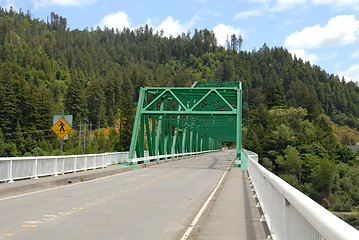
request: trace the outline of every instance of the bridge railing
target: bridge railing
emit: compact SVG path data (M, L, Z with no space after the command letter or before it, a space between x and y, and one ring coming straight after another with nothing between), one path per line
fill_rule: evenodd
M130 159L127 160L128 163L138 163L147 162L160 159L178 158L183 157L208 153L218 151L220 150L205 150L207 151L195 152L190 152L182 153L170 154L153 156L149 156L148 154L143 157L136 158Z
M43 176L63 174L71 172L84 171L99 168L103 168L113 163L122 162L127 161L128 152L117 152L115 153L92 154L82 155L49 156L27 157L20 157L0 158L0 182L8 181L13 183L13 180L29 178L36 178Z
M109 165L120 163L136 163L169 158L181 157L203 153L209 152L211 151L185 153L161 155L157 156L149 156L148 151L144 151L145 156L140 158L128 159L128 152L118 152L98 154L76 155L54 156L23 157L0 158L0 182L12 182L19 179L33 178L36 179L43 176L55 176L62 174L99 168L104 168Z
M359 239L359 231L349 225L305 195L287 183L277 176L267 170L258 163L258 155L248 151L244 151L248 161L248 169L251 181L253 185L273 239L284 240L300 240L304 239L309 240L314 239L318 240Z

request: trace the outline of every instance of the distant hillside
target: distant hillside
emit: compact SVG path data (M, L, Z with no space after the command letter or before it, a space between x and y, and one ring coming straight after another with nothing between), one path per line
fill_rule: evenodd
M249 102L250 110L262 103L269 108L280 105L307 108L308 118L313 119L322 113L329 116L334 122L354 128L359 128L359 87L353 82L347 83L336 76L327 73L319 67L293 57L287 50L280 47L270 48L265 45L260 49L249 52L240 50L243 39L239 36L232 36L227 48L218 46L213 32L206 29L196 31L192 34L183 34L175 38L167 38L147 26L133 30L127 29L115 30L111 29L79 30L69 30L66 19L52 12L48 22L32 18L30 13L16 12L0 9L0 128L5 138L10 138L15 133L49 129L51 125L51 115L60 113L61 109L74 115L75 125L86 119L93 123L95 128L113 126L121 118L128 119L122 129L125 135L131 134L134 103L138 97L140 86L189 86L195 81L242 81L244 88L244 102ZM25 148L29 148L37 145L33 143ZM126 145L129 137L121 144Z

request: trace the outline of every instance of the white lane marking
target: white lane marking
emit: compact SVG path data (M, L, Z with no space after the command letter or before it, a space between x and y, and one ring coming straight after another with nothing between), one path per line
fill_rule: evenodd
M37 224L42 222L40 221L26 221L23 223L28 224Z
M196 225L204 211L210 202L214 195L217 191L224 179L224 178L229 170L234 160L232 160L230 164L228 166L226 170L219 181L216 187L206 201L194 219L190 225L187 230L182 237L181 240L185 240L188 238L194 227Z

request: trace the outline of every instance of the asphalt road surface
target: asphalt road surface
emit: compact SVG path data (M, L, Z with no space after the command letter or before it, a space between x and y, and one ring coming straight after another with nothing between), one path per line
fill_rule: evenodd
M0 200L0 239L29 240L50 240L115 239L137 240L142 239L163 239L168 240L181 238L200 209L219 181L234 156L234 151L227 151L203 155L198 157L186 159L91 181L66 186L48 190Z

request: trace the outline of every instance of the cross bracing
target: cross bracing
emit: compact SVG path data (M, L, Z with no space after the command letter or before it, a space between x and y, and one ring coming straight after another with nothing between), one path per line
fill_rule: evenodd
M242 135L242 92L241 83L227 82L195 82L192 87L149 87L141 88L137 109L133 132L129 154L130 159L134 158L136 153L137 157L144 157L144 149L148 149L150 156L177 153L199 151L217 149L221 148L223 142L237 142L237 159L240 160L241 143Z

